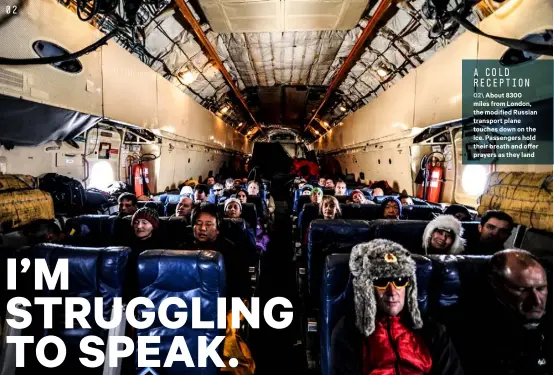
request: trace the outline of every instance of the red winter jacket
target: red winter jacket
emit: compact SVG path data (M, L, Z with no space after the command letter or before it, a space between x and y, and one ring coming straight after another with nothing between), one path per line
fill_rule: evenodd
M432 358L422 338L406 327L398 317L383 317L376 322L375 331L363 344L363 375L416 375L429 374L432 366Z

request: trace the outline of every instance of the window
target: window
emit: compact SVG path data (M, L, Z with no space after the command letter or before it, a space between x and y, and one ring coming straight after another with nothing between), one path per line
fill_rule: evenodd
M490 166L486 165L467 165L464 169L462 176L462 188L466 194L477 197L481 195L485 188L487 180Z
M105 190L109 185L115 181L114 172L112 166L109 162L105 161L101 161L94 164L91 170L89 184L88 188L96 188L101 190Z

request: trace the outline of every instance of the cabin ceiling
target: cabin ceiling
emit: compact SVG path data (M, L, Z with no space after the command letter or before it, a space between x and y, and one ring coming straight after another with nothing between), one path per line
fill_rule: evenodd
M278 127L290 129L308 141L314 140L315 136L306 126L319 106L329 86L357 41L379 3L356 0L339 0L322 2L279 0L257 1L209 0L196 0L186 3L217 53L257 122L268 129ZM435 33L435 20L426 17L426 0L414 0L393 5L365 45L362 56L358 59L318 114L318 120L311 123L312 130L327 131L320 123L330 127L336 126L345 116L368 103L461 34L464 29L455 27L442 33ZM165 0L152 0L142 4L136 17L138 26L129 29L130 38L116 38L117 42L202 105L245 134L254 124L220 71L203 49L192 29L176 4ZM111 31L124 17L124 10L118 7L115 12L95 17L93 23L104 32ZM449 8L459 7L461 0L450 0ZM470 22L476 23L476 16L471 12L468 17ZM256 132L254 138L261 136L263 132Z

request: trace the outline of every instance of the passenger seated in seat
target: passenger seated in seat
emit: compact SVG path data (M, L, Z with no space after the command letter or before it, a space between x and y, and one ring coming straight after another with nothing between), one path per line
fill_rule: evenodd
M213 177L208 177L206 181L206 184L211 186L215 184L215 178Z
M230 190L234 190L234 180L232 178L228 178L225 182L225 189Z
M313 188L313 186L308 184L305 184L302 188L302 194L300 195L311 195Z
M460 375L464 373L461 367L457 353L444 327L436 322L422 319L417 300L416 266L408 251L400 245L389 240L378 239L357 245L353 248L350 258L350 270L353 277L354 311L341 318L333 330L331 342L331 374L338 375L399 374L422 374Z
M266 207L263 209L267 208L267 213L270 218L274 218L275 204L274 200L270 195L269 198L265 199L264 203ZM252 196L259 196L260 194L259 184L255 181L250 181L248 184L248 194Z
M195 186L194 191L194 203L197 204L204 202L206 202L208 199L209 190L207 186L203 184L199 184Z
M489 265L489 285L485 287L482 295L473 302L474 310L464 316L464 325L460 326L459 338L456 342L466 373L473 375L488 375L492 374L513 375L541 375L552 374L553 332L551 314L546 315L546 306L548 294L547 276L543 267L533 255L525 250L514 249L497 252L491 257Z
M383 196L384 196L384 190L378 187L374 189L373 190L372 197Z
M403 191L403 195L402 193L399 198L403 206L415 205L411 197L409 197L405 191Z
M183 186L180 192L180 195L183 196L193 197L194 196L194 192L192 188L193 187L187 186Z
M236 246L234 243L219 235L219 222L217 216L217 209L215 205L210 203L204 203L194 209L192 214L193 232L193 237L188 242L185 249L190 250L214 250L219 252L223 255L226 269L227 291L227 298L238 297L245 299L251 297L248 255L246 251L241 247Z
M324 188L329 189L334 189L335 185L333 180L331 179L327 179L325 182L325 184Z
M321 202L323 197L323 193L322 189L318 188L314 188L311 193L311 203L313 203L319 205Z
M361 191L357 189L352 191L351 195L351 199L352 200L347 203L364 204L375 204L374 202L366 199L365 196L362 191Z
M191 216L193 205L193 200L189 197L182 197L177 205L175 214L170 217L170 220L183 220L188 226L191 222Z
M126 193L121 194L118 198L119 209L118 216L121 217L132 215L137 211L137 198L134 194L126 192Z
M381 217L384 219L399 219L402 214L402 204L397 198L393 197L388 197L383 200L381 204Z
M246 190L242 189L241 189L237 192L236 197L242 204L248 203L247 202L248 193Z
M333 196L325 195L327 196L323 196L322 201L319 207L319 215L325 220L332 220L338 218L342 214L338 200Z
M323 188L321 189L325 188L326 180L326 178L324 177L320 177L318 180L318 187Z
M340 180L339 180L335 186L335 196L343 196L347 195L346 193L347 187L345 182Z
M458 221L455 217L448 215L440 215L429 223L424 230L422 246L426 254L457 254L462 253L465 249L465 241L462 237L464 230L460 221Z
M139 254L143 251L151 249L155 249L164 248L165 242L158 234L159 220L157 211L151 208L143 207L135 212L131 220L131 224L134 236L128 245L135 253Z
M511 234L514 224L512 217L504 212L495 210L489 210L484 213L478 226L479 238L477 243L471 243L470 250L472 253L481 254L492 254L505 248L504 244Z
M443 214L446 215L451 215L455 217L460 221L470 221L472 220L472 216L467 208L461 205L456 204L452 204L444 210Z
M26 239L29 246L33 246L42 243L59 243L63 241L64 235L61 230L59 226L52 220L46 220L42 219L34 221L28 225L23 229L22 234Z
M219 203L220 199L223 197L223 193L224 189L222 184L218 183L217 183L213 185L213 193L215 197L216 203Z
M269 236L264 233L262 226L258 223L256 228L251 228L247 222L246 224L247 230L251 236L250 238L254 240L259 251L264 252L267 250L267 246L269 242ZM242 213L242 205L240 201L236 198L230 198L225 201L224 208L224 212L226 217L231 218L240 218Z

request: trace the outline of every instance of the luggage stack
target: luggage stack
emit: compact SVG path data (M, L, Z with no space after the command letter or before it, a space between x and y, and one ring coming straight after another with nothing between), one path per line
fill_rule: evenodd
M19 228L32 222L41 219L50 220L55 218L54 205L52 197L48 192L40 190L38 179L29 175L17 175L0 175L0 224L3 231L7 231Z

